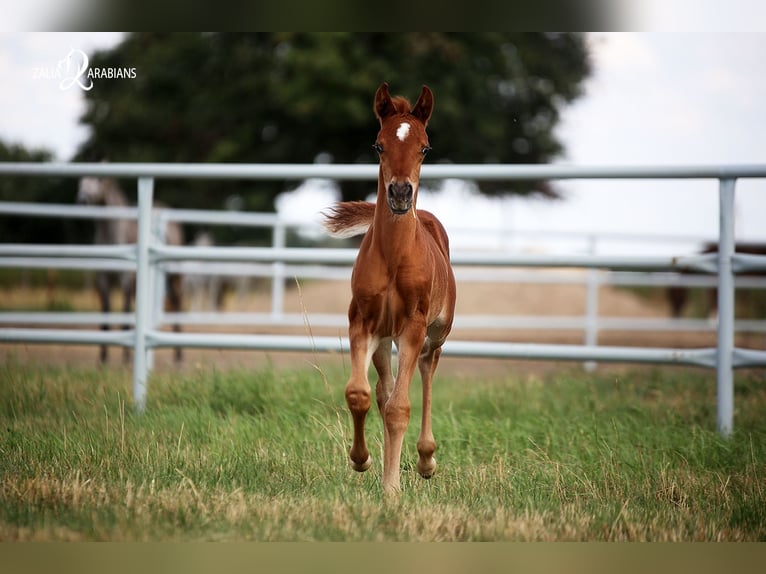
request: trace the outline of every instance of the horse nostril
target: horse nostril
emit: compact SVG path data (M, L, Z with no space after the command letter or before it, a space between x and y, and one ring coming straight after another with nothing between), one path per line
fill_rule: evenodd
M394 183L391 183L388 188L388 193L390 197L398 199L408 199L412 196L413 190L413 186L409 183L403 183L398 182Z
M407 182L396 182L389 184L387 189L389 208L396 214L403 214L410 210L413 202L413 186Z

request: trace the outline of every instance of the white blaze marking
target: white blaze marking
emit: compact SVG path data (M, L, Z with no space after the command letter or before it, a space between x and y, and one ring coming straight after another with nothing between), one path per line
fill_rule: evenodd
M396 131L396 135L400 141L404 142L409 133L410 127L410 123L402 122Z

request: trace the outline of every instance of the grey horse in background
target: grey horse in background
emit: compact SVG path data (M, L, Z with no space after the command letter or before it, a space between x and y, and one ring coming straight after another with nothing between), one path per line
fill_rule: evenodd
M129 206L128 201L115 180L111 178L85 177L80 180L77 198L78 204L102 206ZM132 301L135 295L135 272L99 271L96 276L96 285L102 312L106 313L110 312L110 290L118 286L123 296L123 311L127 313L131 311ZM104 245L135 244L137 240L137 225L134 219L97 219L93 244ZM182 305L182 279L180 274L167 274L166 295L166 309L179 313ZM179 223L172 222L167 225L165 242L170 245L183 245L183 230ZM107 345L102 345L100 351L100 362L105 363L108 357ZM180 362L182 358L182 349L175 348L175 362ZM130 349L124 348L124 362L130 361ZM109 324L102 324L102 330L109 330ZM180 325L174 325L174 332L180 332ZM159 203L155 202L155 207L162 207Z

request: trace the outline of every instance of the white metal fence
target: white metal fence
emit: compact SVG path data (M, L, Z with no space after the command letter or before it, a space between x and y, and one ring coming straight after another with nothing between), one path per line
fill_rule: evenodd
M101 176L137 178L139 207L110 209L60 206L59 215L71 217L138 217L138 244L115 246L30 245L0 244L0 265L22 267L136 269L136 311L129 315L74 314L56 315L2 314L0 323L49 325L101 323L115 320L129 324L133 328L120 332L41 328L0 328L0 342L111 344L134 348L134 404L138 412L144 409L152 348L191 347L344 352L348 347L345 338L325 337L160 332L160 323L207 323L290 324L304 319L283 312L283 278L294 275L326 277L330 266L350 266L357 255L353 249L285 248L285 223L272 215L219 212L214 214L185 210L162 210L152 219L153 186L155 178L264 179L376 179L377 165L318 165L278 164L256 165L169 164L56 164L0 163L0 176L64 177ZM734 274L766 270L765 256L735 253L733 222L734 189L737 178L766 178L766 165L747 166L592 168L556 166L482 165L424 165L422 179L460 178L481 180L546 179L718 179L720 214L718 254L673 256L535 255L499 253L452 253L458 279L501 276L510 281L530 280L528 274L508 268L587 268L590 272L568 278L588 285L585 317L456 317L456 328L529 328L584 329L586 345L517 344L482 341L447 341L444 355L523 359L634 362L696 365L717 369L719 431L730 434L733 423L733 367L766 367L766 352L734 347L734 329L766 332L763 321L734 321ZM191 270L190 261L205 262L206 270L236 262L239 273L272 276L272 309L270 314L239 314L222 319L222 315L161 313L161 277L166 271ZM620 319L598 317L598 285L654 283L658 281L694 285L716 285L718 289L718 320L714 323L703 320ZM271 248L167 246L157 239L157 230L169 221L271 226L275 243ZM695 349L598 346L597 332L607 330L717 330L717 347ZM45 205L5 204L6 213L47 216ZM340 325L346 320L332 315L311 316L312 325ZM757 278L738 277L737 286L764 286ZM711 276L678 276L679 271L705 273ZM496 269L495 274L477 273L476 267ZM555 279L537 271L535 281ZM334 270L335 277L345 277L349 270ZM661 272L650 277L644 272Z
M521 329L582 331L584 340L596 344L599 333L612 331L631 332L662 331L685 332L714 332L718 324L714 319L677 319L662 317L605 317L599 308L598 293L601 286L700 287L712 288L718 284L713 275L687 275L675 273L622 271L553 271L495 267L490 269L460 266L454 269L458 282L552 285L580 285L585 287L586 311L561 316L541 315L457 315L454 327L463 331L492 329L515 330ZM349 282L352 265L329 266L318 263L304 264L178 261L160 264L163 273L180 273L186 278L202 276L207 277L265 278L271 281L271 312L229 312L192 310L180 313L166 313L160 304L164 298L164 281L156 281L152 325L233 325L289 327L305 325L305 314L285 312L285 279L316 279ZM287 220L274 213L260 213L162 208L154 208L155 241L164 237L168 223L261 227L271 230L272 248L286 247L286 230L292 228L316 233L319 226ZM78 219L137 218L137 207L98 207L65 204L0 202L0 215ZM134 313L60 312L20 312L0 311L0 325L134 325ZM51 257L7 257L0 259L0 267L24 268L135 271L135 264L128 260ZM562 237L578 240L596 253L600 241L609 241L623 235L607 234L558 233ZM346 327L346 313L311 313L311 325L317 327ZM644 235L644 243L660 243L666 248L671 241L703 245L709 238ZM735 320L735 332L766 333L766 320ZM737 277L734 284L739 288L766 289L766 277ZM475 253L462 253L464 259L472 258ZM462 232L464 228L449 228L450 232ZM503 236L512 234L504 229Z

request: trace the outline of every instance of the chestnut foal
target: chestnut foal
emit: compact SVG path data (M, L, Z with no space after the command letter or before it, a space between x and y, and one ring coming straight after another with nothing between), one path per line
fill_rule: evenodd
M380 158L376 203L348 202L336 204L324 223L331 234L346 237L365 233L352 274L352 298L349 309L349 326L351 374L345 390L346 400L353 418L354 436L349 454L352 467L361 473L371 466L371 457L365 441L364 422L371 403L368 369L372 360L379 377L376 387L377 404L384 423L383 487L386 494L400 490L400 462L403 439L410 417L409 389L416 365L421 373L423 401L422 420L417 446L419 457L416 470L425 478L431 478L436 468L434 454L436 447L431 426L431 383L444 344L453 323L456 289L449 257L448 237L441 223L430 213L416 208L421 163L430 148L426 131L433 107L433 93L424 85L414 108L403 97L391 97L385 82L375 93L374 110L381 126L374 146ZM392 341L397 346L399 358L396 379L391 366Z

